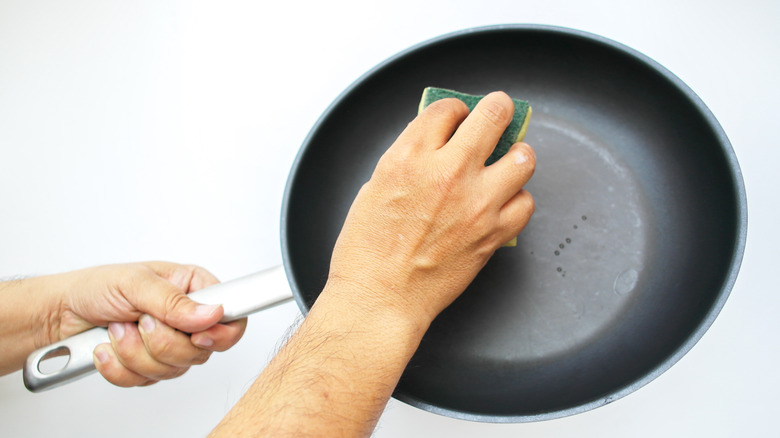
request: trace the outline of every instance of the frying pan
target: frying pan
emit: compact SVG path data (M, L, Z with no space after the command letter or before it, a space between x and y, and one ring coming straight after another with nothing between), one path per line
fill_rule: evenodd
M608 39L580 31L540 25L504 25L465 30L436 38L398 54L367 73L335 100L312 129L296 159L285 190L281 227L284 268L299 308L306 314L326 282L331 252L351 202L385 150L414 116L424 86L437 86L480 95L497 89L530 101L535 111L525 139L537 152L537 170L527 188L534 196L537 210L514 248L500 248L464 293L434 321L399 382L394 397L416 407L455 418L491 422L522 422L552 419L594 409L633 392L671 367L701 338L724 305L736 279L746 240L746 198L741 173L729 140L710 111L682 81L648 57ZM221 285L225 291L257 298L254 279L239 287Z

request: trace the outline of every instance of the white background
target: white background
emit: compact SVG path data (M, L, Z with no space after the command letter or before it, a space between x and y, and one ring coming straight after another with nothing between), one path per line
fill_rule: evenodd
M201 264L225 281L280 263L279 220L282 193L290 166L309 128L339 93L371 67L405 48L441 34L470 27L511 22L553 24L590 31L627 44L660 62L686 82L707 103L730 137L744 173L749 203L749 237L741 275L724 310L702 340L672 369L632 395L588 413L542 423L506 425L472 423L440 417L392 400L379 425L377 437L467 436L540 437L776 436L780 358L777 278L780 170L776 132L780 94L780 1L760 1L557 1L368 1L206 2L10 1L0 1L0 277L51 273L107 263L156 259ZM96 375L50 392L32 395L23 388L20 372L0 378L0 437L75 436L161 437L204 436L219 421L268 361L278 341L299 312L292 303L253 316L243 342L176 380L141 389L116 389Z

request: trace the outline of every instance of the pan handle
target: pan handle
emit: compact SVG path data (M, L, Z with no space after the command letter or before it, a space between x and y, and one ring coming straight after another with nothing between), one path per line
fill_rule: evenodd
M93 359L93 350L97 345L110 342L106 327L96 327L34 351L28 356L23 371L23 378L26 388L32 392L41 392L76 380L96 371ZM282 265L273 268L196 291L187 295L201 304L223 304L224 314L220 322L230 322L254 313L291 300L293 296ZM47 358L68 354L68 360L62 369L51 372L42 372L40 365Z

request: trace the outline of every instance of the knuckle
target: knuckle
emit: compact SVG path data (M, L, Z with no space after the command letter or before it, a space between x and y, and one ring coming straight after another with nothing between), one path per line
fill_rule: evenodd
M445 98L433 102L426 107L425 111L429 112L447 119L461 119L468 114L468 108L466 104L457 98Z
M374 175L381 177L397 178L400 175L407 174L416 161L412 151L414 147L407 145L403 145L395 144L384 153L379 160Z
M497 216L498 215L490 214L486 211L476 218L475 223L475 227L484 235L489 236L493 234L500 229L499 222Z
M176 291L175 292L167 294L164 300L163 310L162 321L169 322L177 314L177 310L186 304L190 299L183 293Z
M449 160L443 160L438 162L433 173L432 173L437 186L445 192L443 193L451 193L460 185L464 175L464 168L463 164L466 160L457 160L453 162ZM466 156L466 151L460 153Z
M463 217L463 228L468 231L479 240L491 234L495 231L497 221L491 209L491 204L486 198L481 198L471 203Z
M380 162L389 162L388 164L396 166L401 165L407 166L414 162L413 154L411 149L407 147L390 147L385 153L380 160Z
M387 187L391 187L395 189L402 189L410 186L414 184L418 181L423 171L420 158L416 152L414 147L406 147L409 145L394 145L381 157L371 178L371 181Z
M167 281L168 281L177 288L181 290L187 290L191 283L195 272L194 266L190 265L177 265L167 276Z
M169 341L162 341L152 337L146 342L146 348L151 356L156 359L166 358L170 357L172 353L176 351L176 350Z
M438 172L435 179L437 187L444 193L450 193L454 191L457 184L457 179L454 173L450 170Z
M205 350L201 350L191 358L188 363L191 365L200 365L206 363L210 357L211 353L211 351Z
M110 267L113 269L120 269L124 271L111 274L117 279L117 287L121 295L122 295L129 299L133 299L134 291L143 290L145 283L149 281L150 273L152 273L151 269L143 265L131 264L126 265L121 265L121 268L115 267Z
M497 100L491 100L485 102L485 103L476 107L481 115L492 124L500 127L505 126L513 113L505 102L501 102Z
M514 178L522 179L526 180L531 178L535 172L536 164L536 156L533 150L528 146L522 143L515 143L507 154L506 158L507 162L513 164L513 166L507 166L507 175L510 175Z
M206 287L215 284L219 283L219 279L206 269L197 265L191 265L193 270L192 278L192 282L199 287Z
M535 171L537 163L536 156L531 149L531 153L527 154L528 159L528 163L527 166L529 172L532 176Z
M128 348L123 347L122 345L118 345L112 344L113 353L114 359L124 366L125 364L130 363L133 359L134 355L130 352Z
M536 156L534 150L529 147L525 147L523 151L521 152L525 158L526 166L532 171L536 168Z
M524 193L527 193L526 199L527 197L527 207L526 207L529 214L529 215L534 213L535 211L535 201L533 197L530 193L526 192Z
M480 197L475 199L469 204L468 215L470 219L470 223L481 226L489 221L490 217L490 208L491 204L487 198L488 197Z

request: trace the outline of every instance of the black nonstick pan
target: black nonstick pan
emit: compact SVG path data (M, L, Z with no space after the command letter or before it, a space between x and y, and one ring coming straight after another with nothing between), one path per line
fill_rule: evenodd
M515 25L473 29L448 35L414 47L376 67L341 95L313 128L298 157L286 189L282 228L284 262L299 305L305 312L325 285L331 252L351 202L381 155L415 115L423 88L431 85L481 95L497 89L532 103L533 114L526 138L537 153L537 170L527 188L534 196L537 210L514 248L500 248L464 294L435 320L403 376L393 397L420 408L457 418L494 422L519 422L556 418L602 406L645 385L681 358L706 331L726 301L740 266L746 235L746 201L742 177L730 143L713 115L683 82L649 58L615 42L583 32L543 26Z
M737 161L725 133L699 98L680 80L652 60L618 43L584 32L546 26L512 25L473 29L436 38L393 57L359 79L328 108L305 140L288 179L282 211L281 232L284 266L295 300L306 314L326 282L332 249L354 197L370 176L379 158L416 114L423 88L431 85L479 95L498 89L531 102L533 114L525 140L537 151L537 171L527 187L536 201L536 211L514 248L500 248L466 291L434 321L398 385L394 397L416 407L455 418L493 422L520 422L552 419L596 408L628 394L651 381L679 360L704 334L724 304L735 281L744 249L747 225L745 190ZM25 383L32 391L51 387L90 370L93 344L106 341L105 329L96 328L84 333L87 347L79 354L74 344L54 345L31 356L25 368ZM262 286L262 273L193 293L206 302L221 302L233 319L262 308L255 291L284 289ZM75 365L60 374L40 375L37 361L56 349L67 349ZM267 301L275 304L289 294L283 291ZM234 291L237 305L226 299Z

